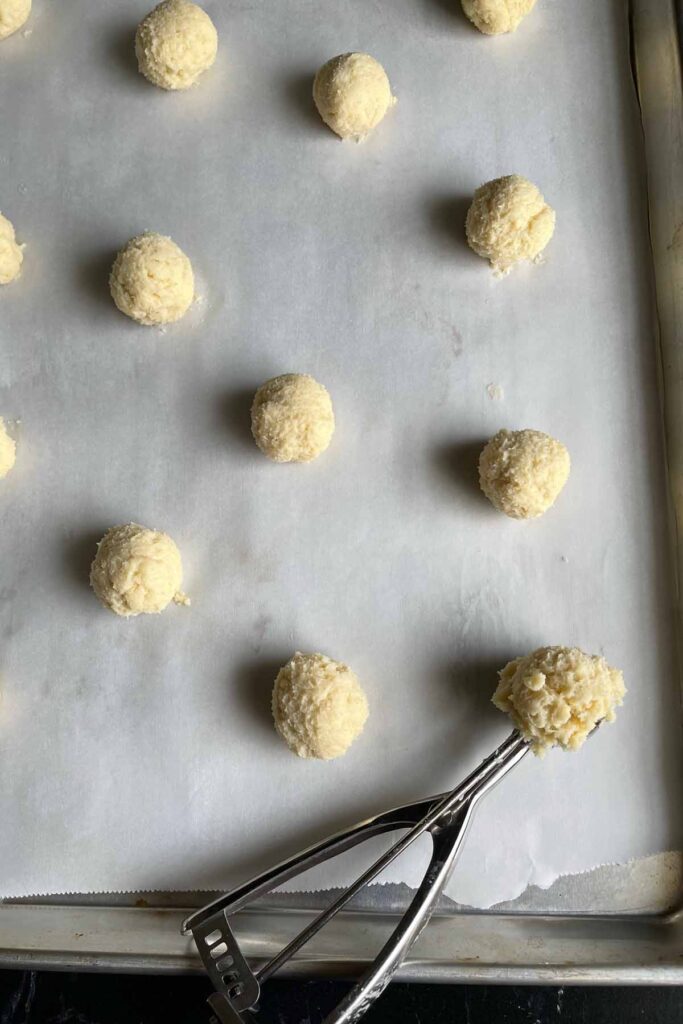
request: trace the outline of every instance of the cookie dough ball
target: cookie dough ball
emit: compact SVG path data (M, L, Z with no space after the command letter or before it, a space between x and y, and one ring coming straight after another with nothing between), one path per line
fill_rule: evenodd
M555 212L545 201L539 189L531 182L519 175L510 175L490 181L477 189L466 219L466 234L469 245L477 254L488 260L498 275L506 275L515 263L524 260L537 260L551 239L555 229Z
M314 101L322 119L342 139L351 138L360 142L381 122L390 107L396 103L386 72L380 63L368 54L360 53L347 53L335 57L320 68L315 77L313 88Z
M31 11L31 0L0 0L0 41L14 33L26 23Z
M283 463L290 462L310 462L327 449L334 433L335 422L331 398L326 388L308 374L286 374L268 380L256 392L251 411L252 434L259 448L272 461Z
M4 420L0 417L0 479L5 478L15 464L16 456L16 444L14 440L8 433L5 426Z
M7 284L19 277L23 260L23 247L16 242L15 230L11 222L0 213L0 284Z
M304 654L298 652L277 674L272 697L272 710L276 728L291 750L300 757L329 760L343 755L361 732L368 716L367 700L357 677L349 667L318 653Z
M552 646L538 649L526 656L511 661L499 674L500 681L492 699L495 706L510 715L515 726L530 743L534 752L541 756L551 747L557 745L566 750L578 749L599 721L613 722L615 718L615 709L622 704L626 692L622 672L609 666L603 657L589 655L576 648Z
M462 6L465 14L476 27L484 34L494 35L512 32L516 30L520 23L531 11L535 5L536 0L462 0Z
M140 72L153 84L167 90L180 90L190 88L215 61L218 44L217 32L211 19L203 9L188 0L164 0L148 14L138 27L135 42L135 50Z
M194 298L194 276L190 260L171 238L148 232L132 238L118 254L114 262L110 276L110 292L119 310L139 323L145 325L159 325L177 321L186 313Z
M96 595L104 605L119 616L128 617L144 613L157 613L163 611L171 601L187 605L190 599L181 591L182 579L182 563L180 553L175 543L167 534L131 523L110 528L99 543L96 555L91 567L90 582Z
M570 457L565 445L542 432L528 429L513 431L502 429L488 442L481 453L479 461L479 477L481 489L497 509L514 519L525 519L539 517L552 506L567 481L570 470Z

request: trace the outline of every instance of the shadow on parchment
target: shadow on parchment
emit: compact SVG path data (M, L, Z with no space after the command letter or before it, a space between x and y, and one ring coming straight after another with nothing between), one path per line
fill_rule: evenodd
M249 719L256 723L261 733L267 733L272 742L283 742L278 740L275 732L271 708L271 700L274 682L279 671L287 662L291 656L290 652L279 657L257 658L240 666L230 681L231 692L236 693L240 704Z
M109 277L113 263L117 254L116 250L112 248L103 249L101 248L88 255L84 255L80 257L75 269L76 284L81 296L101 310L105 309L114 316L120 315L117 311L110 294L109 285Z
M492 705L491 699L497 684L499 670L520 651L504 651L475 658L468 657L435 666L428 675L430 685L423 690L423 700L428 692L434 704L433 724L429 738L425 738L425 750L419 766L412 774L410 782L410 799L431 796L454 787L474 769L482 757L487 756L500 741L501 724L505 725L503 717Z
M86 532L70 538L64 542L62 556L63 565L66 578L73 584L82 589L89 589L90 569L97 551L97 546L109 527L104 525L99 529Z
M453 252L465 250L474 259L479 259L469 246L466 239L465 224L467 213L472 201L472 195L451 195L432 196L427 203L427 217L433 233L441 242L443 248Z
M488 439L449 442L438 445L433 452L433 466L440 479L449 485L453 492L461 501L479 514L486 514L487 509L494 515L495 511L485 497L480 488L478 467L479 457Z
M216 405L218 424L221 429L228 432L231 442L239 444L241 448L248 449L250 454L257 456L258 452L251 431L251 408L258 385L251 388L243 388L220 393L216 400Z
M477 31L465 14L463 10L461 0L427 0L428 5L439 10L442 14L446 15L453 27L457 29L459 33L465 33L470 34Z
M331 130L326 128L319 115L315 106L312 93L315 70L308 69L291 75L284 80L282 87L282 93L290 110L296 114L303 125L307 126L310 131L320 135Z
M130 80L139 82L142 87L151 87L139 72L137 60L135 53L135 43L136 25L131 25L123 29L119 27L109 33L104 32L103 37L105 41L105 55L107 62L119 72Z

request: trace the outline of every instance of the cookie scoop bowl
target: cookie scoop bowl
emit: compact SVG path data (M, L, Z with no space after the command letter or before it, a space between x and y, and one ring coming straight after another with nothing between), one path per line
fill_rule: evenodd
M495 706L509 715L520 734L530 745L535 754L541 757L554 745L569 751L578 750L598 725L604 721L612 722L626 692L621 671L612 668L602 656L589 655L577 648L551 646L537 649L528 655L513 660L500 671L498 686L492 699Z

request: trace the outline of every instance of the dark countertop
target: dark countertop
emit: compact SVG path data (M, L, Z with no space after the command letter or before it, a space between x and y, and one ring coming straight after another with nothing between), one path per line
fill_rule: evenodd
M683 988L606 988L408 985L396 983L391 986L365 1018L369 1024L554 1024L679 1024L683 1021ZM210 1013L204 1002L211 989L207 980L199 977L157 976L0 971L0 1024L194 1024L207 1024ZM343 982L272 982L265 986L257 1024L319 1024L348 987Z

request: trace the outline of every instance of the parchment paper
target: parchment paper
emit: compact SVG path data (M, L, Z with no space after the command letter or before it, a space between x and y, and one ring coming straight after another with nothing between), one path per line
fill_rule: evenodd
M624 669L630 693L616 724L602 729L580 754L526 759L479 810L449 892L457 901L484 907L571 872L677 847L681 839L680 740L662 449L656 389L655 330L640 131L629 71L626 8L619 0L543 0L515 36L489 40L468 26L455 0L206 2L222 39L218 62L198 88L184 95L157 91L135 72L131 38L146 3L35 0L29 31L0 44L0 206L27 245L23 277L0 294L0 415L17 423L17 468L0 486L0 890L5 896L60 891L220 888L360 817L449 787L505 736L509 724L489 703L498 669L511 657L546 643L576 644ZM342 760L324 764L293 758L271 728L269 701L275 670L297 649L322 651L352 665L366 686L372 713L363 736ZM122 622L100 607L86 584L96 541L109 526L132 520L170 532L182 550L192 607ZM464 246L462 225L468 200L478 183L513 171L533 178L557 211L557 230L543 266L521 268L501 282ZM573 465L570 482L551 514L528 524L507 521L477 492L476 459L483 442L501 426L542 428L568 443ZM145 228L170 234L193 259L200 299L184 321L164 331L138 327L116 312L107 292L107 275L115 250ZM329 453L310 466L275 466L260 456L249 436L250 397L264 378L286 371L311 372L331 389L339 426ZM310 102L311 77L324 59L349 49L369 50L386 65L399 104L365 145L342 144L322 126ZM367 862L362 853L305 881L306 885L334 886ZM415 883L425 850L396 863L386 879Z

